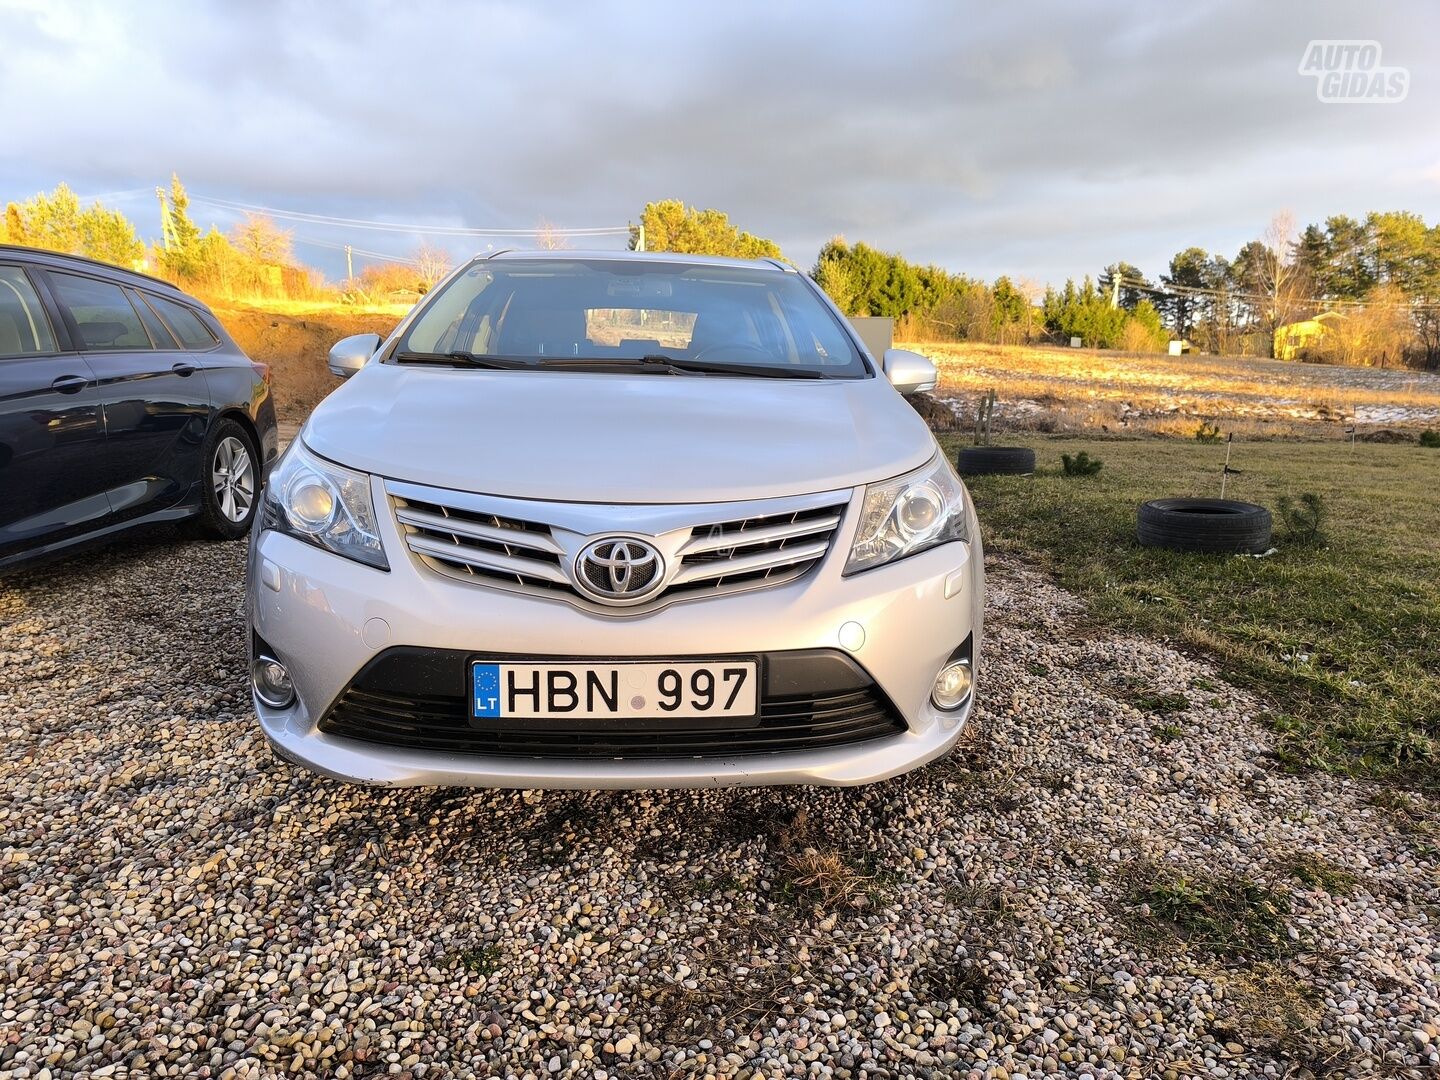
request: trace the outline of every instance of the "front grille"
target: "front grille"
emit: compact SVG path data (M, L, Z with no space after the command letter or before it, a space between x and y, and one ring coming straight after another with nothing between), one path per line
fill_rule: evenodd
M758 586L791 580L803 574L825 557L845 507L832 505L730 521L693 529L690 540L680 549L680 567L668 587L671 592L715 591L746 583Z
M375 657L340 696L318 725L325 733L398 748L452 753L532 758L633 759L689 759L831 748L891 736L907 730L899 713L863 670L841 653L825 650L767 654L762 658L763 682L759 720L705 722L623 718L600 721L471 720L466 686L472 654L397 646Z
M432 570L478 584L559 598L587 609L614 615L642 614L678 600L762 588L796 580L827 556L851 495L839 492L737 504L639 507L535 502L475 495L394 482L389 485L395 513L410 551ZM663 584L642 603L615 598L613 607L596 597L611 587L600 572L576 559L589 542L611 534L643 537L662 554L664 565L638 570L630 591L644 594L658 572L665 574ZM576 573L588 574L589 593L577 587Z
M407 546L417 555L443 564L469 576L481 579L498 579L541 588L568 587L568 579L562 567L564 550L555 542L548 526L424 501L396 499L396 516L406 531Z

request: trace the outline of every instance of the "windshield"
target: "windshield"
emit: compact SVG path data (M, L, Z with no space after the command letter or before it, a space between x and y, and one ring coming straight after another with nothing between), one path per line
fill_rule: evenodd
M867 377L867 368L839 321L798 274L778 270L624 260L544 258L478 261L431 297L398 344L393 358L483 357L512 366L647 370L658 372L846 378Z

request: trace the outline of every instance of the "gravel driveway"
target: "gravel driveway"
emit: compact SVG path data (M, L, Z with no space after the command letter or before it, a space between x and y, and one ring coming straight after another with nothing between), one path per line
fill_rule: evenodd
M961 753L909 777L864 789L642 793L382 792L324 781L273 761L252 723L244 681L241 546L180 545L161 533L0 581L0 1076L953 1076L1430 1075L1440 1062L1436 839L1419 804L1355 782L1273 772L1258 706L1194 659L1090 625L1077 601L1018 566L993 565L981 716Z

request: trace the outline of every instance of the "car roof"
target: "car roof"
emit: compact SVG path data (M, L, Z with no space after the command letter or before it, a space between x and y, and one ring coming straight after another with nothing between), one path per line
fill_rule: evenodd
M52 250L0 243L0 258L13 259L58 267L68 266L96 276L107 277L132 285L141 284L152 289L157 288L193 304L200 303L172 283L146 273L128 269L86 257L58 252Z
M797 272L796 268L780 259L771 258L749 259L671 252L619 250L529 249L506 249L492 253L482 253L475 256L474 262L496 260L533 259L659 262L699 266L724 266Z

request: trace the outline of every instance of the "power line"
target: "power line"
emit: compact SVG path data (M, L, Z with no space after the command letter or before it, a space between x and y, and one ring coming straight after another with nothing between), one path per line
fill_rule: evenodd
M121 201L132 199L150 194L151 188L138 188L122 191L104 192L99 194L77 195L77 200L83 203L89 203L98 202L102 200Z
M292 237L294 241L303 245L313 246L340 251L348 250L355 255L376 260L406 265L417 266L418 262L413 259L369 250L342 243L317 239L312 237L297 234Z
M372 219L360 219L262 206L190 193L191 201L234 212L261 213L283 220L338 227L389 232L421 233L440 236L498 236L535 237L548 235L567 236L589 236L630 235L630 226L510 228L480 228L377 221Z

